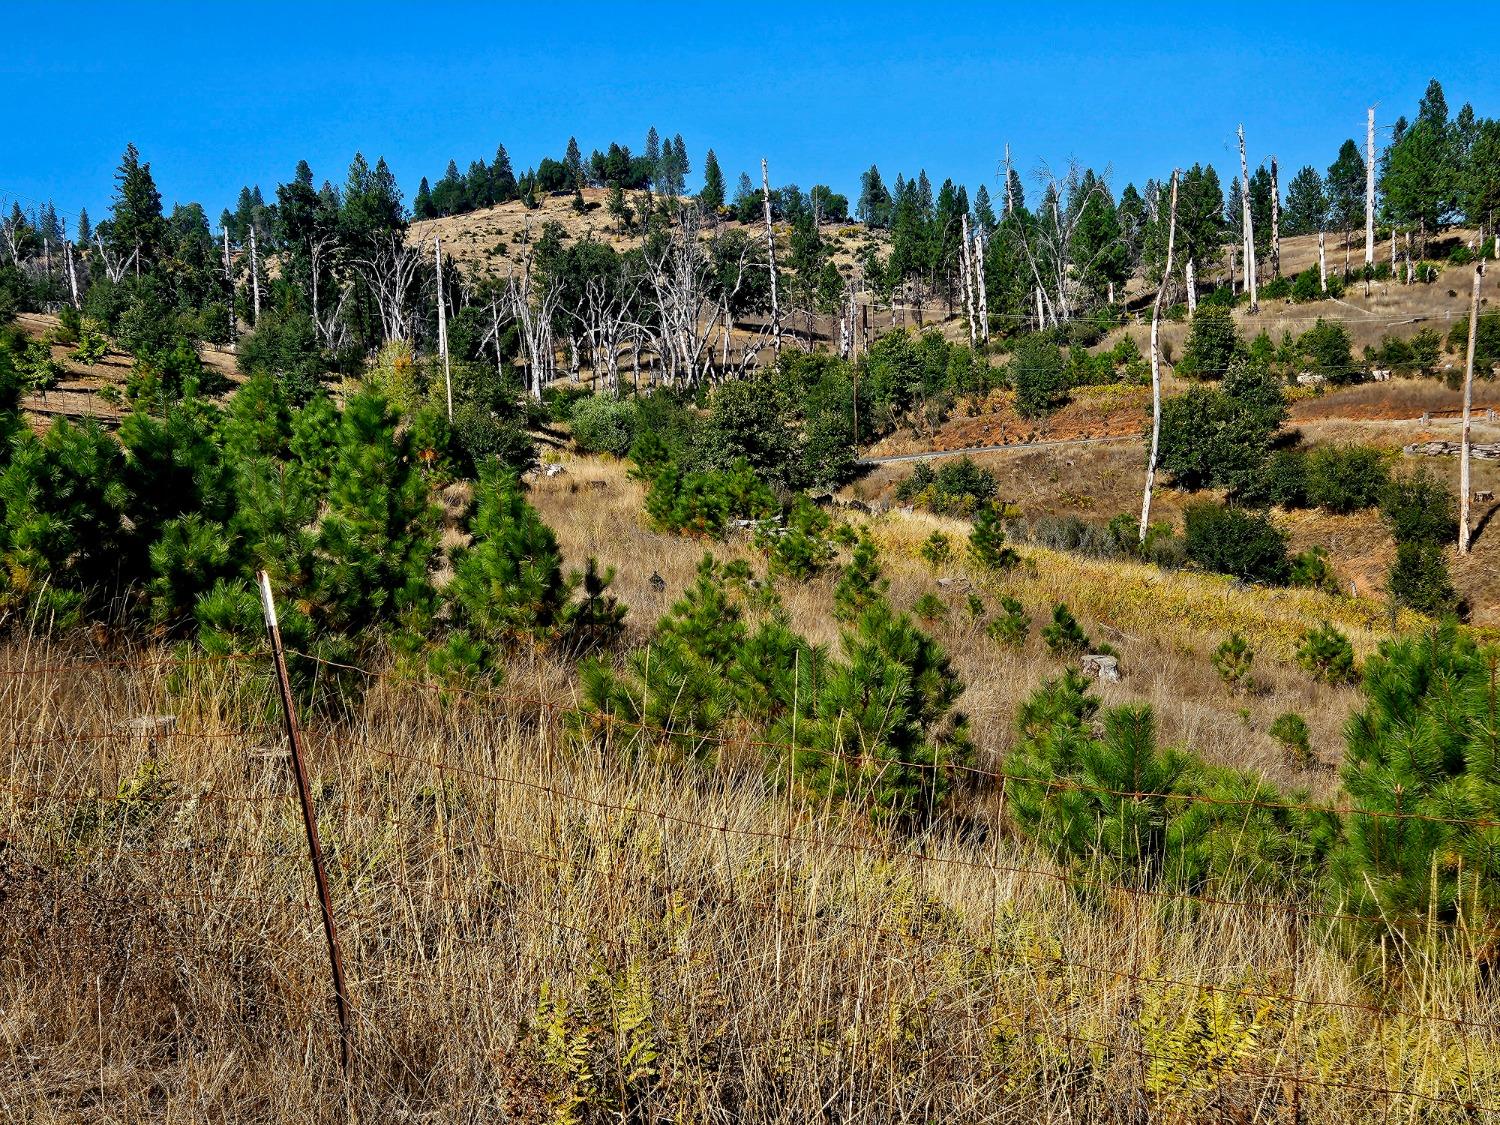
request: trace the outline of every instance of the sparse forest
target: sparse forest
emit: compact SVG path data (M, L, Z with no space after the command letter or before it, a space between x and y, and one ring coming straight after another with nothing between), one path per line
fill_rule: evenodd
M0 829L0 1103L19 1120L907 1121L1500 1121L1500 867L1494 494L1500 483L1500 312L1494 311L1500 120L1449 106L1438 81L1380 137L1329 137L1326 166L1278 167L1273 139L1238 134L1238 152L1120 186L1097 167L1026 167L1007 147L991 184L867 167L855 195L773 181L776 156L741 172L673 131L514 164L505 146L403 191L384 158L242 189L231 206L165 202L146 152L124 150L106 216L16 198L0 221L0 670L9 760Z

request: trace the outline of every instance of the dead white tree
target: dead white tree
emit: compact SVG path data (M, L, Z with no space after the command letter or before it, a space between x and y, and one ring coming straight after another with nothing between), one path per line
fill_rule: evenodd
M1272 156L1269 163L1271 199L1271 245L1270 249L1272 274L1273 279L1280 277L1279 201L1278 165L1276 157Z
M619 391L619 354L628 337L632 316L638 305L640 277L628 268L627 259L619 257L612 273L593 272L584 281L580 306L567 312L578 321L588 350L597 390L601 384L607 385L616 396Z
M256 225L253 216L250 226L250 249L254 323L258 325L261 313L258 254L256 231Z
M353 291L351 286L334 278L338 282L337 299L330 304L321 292L321 280L325 267L332 261L337 261L338 239L330 233L308 240L312 319L320 337L330 351L337 350L347 338L349 328L343 314Z
M112 256L96 231L94 236L95 246L97 250L107 278L113 283L119 283L138 257L138 251L132 251L130 257L123 259Z
M67 238L67 228L65 222L63 228L64 237L63 241L65 260L72 301L75 308L81 308L75 261L73 251L73 246L71 240Z
M961 216L960 270L962 277L962 297L968 328L970 348L976 347L978 340L976 317L976 302L973 287L973 271L967 213Z
M774 354L779 359L782 335L775 250L775 239L772 221L772 210L767 161L764 157L762 163L764 221L767 245L768 265L770 277L770 289Z
M1241 188L1244 254L1246 289L1250 296L1250 312L1258 312L1257 274L1250 192L1250 183L1243 125L1239 125L1238 131L1240 160L1242 168Z
M1326 254L1325 233L1321 228L1318 233L1318 248L1320 283L1320 291L1324 294L1328 293L1327 277Z
M451 425L454 416L450 359L448 350L446 304L440 238L434 235L435 280L438 324L438 349L443 362L445 383L447 414L448 420Z
M985 233L982 228L974 232L974 263L975 283L978 294L980 328L983 341L988 343L990 330L987 300L987 287L984 264L986 246Z
M1470 548L1471 485L1470 480L1470 458L1472 393L1476 350L1477 324L1484 266L1482 261L1476 264L1471 295L1468 340L1466 351L1460 459L1460 514L1458 540L1458 550L1461 555L1468 555Z
M1144 545L1148 533L1155 474L1158 460L1162 409L1159 328L1162 307L1172 271L1175 243L1175 234L1179 172L1174 170L1171 182L1171 195L1169 215L1169 235L1166 264L1154 303L1150 339L1150 356L1153 394L1152 417L1152 431L1139 532L1139 541Z
M226 225L221 226L224 279L228 296L229 310L229 330L232 343L237 337L237 318L235 310L235 288L228 230Z
M1086 259L1078 256L1083 240L1076 237L1079 225L1091 200L1098 196L1109 198L1107 175L1093 178L1086 185L1079 164L1072 162L1065 176L1057 177L1045 165L1037 172L1044 202L1038 207L1035 223L1018 227L1019 242L1036 290L1038 326L1054 326L1072 318L1083 291L1079 279L1088 275L1098 258L1116 249L1112 244L1102 244L1094 248L1092 257Z
M1368 108L1367 125L1367 141L1366 152L1365 263L1367 267L1374 267L1375 260L1375 106Z
M364 281L375 301L381 321L384 341L411 340L413 324L409 298L414 278L424 257L420 246L407 244L399 232L389 232L374 241L367 256L354 259L351 265Z

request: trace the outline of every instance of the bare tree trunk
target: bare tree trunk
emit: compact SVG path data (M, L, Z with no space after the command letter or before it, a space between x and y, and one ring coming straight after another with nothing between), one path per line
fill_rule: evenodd
M1231 244L1227 249L1227 258L1229 282L1230 291L1232 295L1236 292L1235 254L1233 246Z
M1271 216L1271 259L1273 279L1280 277L1279 205L1279 189L1277 160L1273 155L1270 160Z
M253 220L250 227L250 240L252 275L253 313L254 323L258 325L261 310L258 265L258 251L255 225Z
M1470 449L1472 394L1477 333L1477 323L1484 266L1481 262L1476 265L1471 296L1468 339L1466 354L1460 460L1460 511L1458 547L1460 555L1468 555L1470 547L1471 486L1470 481Z
M1144 544L1147 536L1159 447L1161 420L1161 380L1159 334L1159 326L1162 306L1172 268L1175 246L1175 223L1178 189L1178 172L1174 170L1172 178L1172 188L1169 217L1169 240L1166 266L1153 308L1150 343L1153 395L1153 418L1152 433L1139 531L1139 542Z
M1195 314L1197 309L1197 298L1195 268L1194 260L1189 253L1185 265L1185 278L1188 310L1190 315Z
M1242 169L1242 210L1246 289L1250 296L1249 310L1253 313L1258 311L1258 295L1256 279L1256 257L1250 196L1250 188L1243 125L1238 130L1240 158Z
M76 271L71 241L64 240L65 259L73 305L77 308L81 307L80 304Z
M1041 330L1045 326L1043 298L1041 289L1039 287L1035 289L1037 330Z
M1318 248L1320 283L1321 292L1326 295L1328 291L1327 280L1326 249L1325 232L1320 229L1318 233Z
M438 319L438 345L444 368L447 414L448 422L452 424L454 417L450 361L447 338L446 309L440 243L440 239L435 235L434 240L437 309Z
M767 244L772 312L773 352L779 360L782 333L778 290L774 232L772 224L772 212L767 160L763 157L762 163L764 220Z
M972 264L970 257L969 233L967 213L961 216L961 238L960 271L962 275L962 296L968 327L970 348L975 348L978 342L975 309L975 302L972 283Z
M1375 261L1375 107L1368 108L1367 123L1366 179L1366 206L1365 225L1366 231L1365 264L1373 268Z
M987 299L987 285L984 266L984 258L986 246L983 229L974 234L974 259L975 281L978 292L981 336L984 342L988 344L990 332Z

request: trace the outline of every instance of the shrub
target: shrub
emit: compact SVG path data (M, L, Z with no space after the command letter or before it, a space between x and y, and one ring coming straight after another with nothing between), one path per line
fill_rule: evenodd
M972 559L983 569L994 572L1009 569L1020 560L1015 550L1006 546L1000 511L992 503L981 508L975 519L969 538L969 549Z
M1380 450L1367 446L1352 444L1317 448L1306 455L1306 490L1308 503L1336 514L1348 514L1375 506L1379 503L1390 479L1387 459Z
M1430 925L1493 914L1500 885L1500 854L1494 847L1491 824L1500 816L1500 757L1494 753L1494 733L1500 723L1493 686L1495 658L1452 624L1384 643L1366 667L1364 708L1347 724L1343 780L1353 804L1332 871L1352 913L1377 915L1401 926L1402 944L1445 932Z
M1346 684L1354 682L1358 677L1353 649L1347 637L1325 620L1319 626L1302 633L1296 653L1297 662L1319 681L1332 684Z
M636 432L636 413L634 404L597 395L577 399L572 405L570 416L572 435L576 444L585 452L603 452L619 457L627 456L635 440Z
M717 536L723 533L731 519L765 519L779 509L774 496L747 464L741 461L726 471L684 472L672 461L661 465L650 479L645 505L648 516L662 530Z
M931 591L923 593L913 605L913 611L918 618L929 623L944 619L948 616L949 611L947 605Z
M1181 362L1177 365L1177 372L1185 377L1204 379L1218 379L1227 374L1234 359L1243 352L1243 346L1236 331L1231 311L1220 304L1200 304L1192 319Z
M1247 498L1278 506L1288 511L1307 507L1307 466L1306 455L1301 449L1278 449L1272 453L1266 462L1259 481Z
M1297 342L1299 354L1314 373L1323 375L1330 384L1338 385L1354 381L1359 375L1352 356L1350 335L1341 323L1326 321L1319 317L1313 327L1304 332Z
M1002 596L1000 600L1000 614L987 624L986 629L987 635L997 642L1007 647L1015 648L1023 644L1028 633L1031 622L1022 605L1017 599L1009 596Z
M925 507L939 514L967 515L994 498L998 486L994 474L966 457L944 461L935 471L928 462L918 462L911 475L898 484L895 495L900 502Z
M1255 654L1242 635L1237 632L1231 632L1220 644L1212 655L1212 663L1221 678L1230 689L1236 692L1241 691L1246 685Z
M952 540L945 532L935 530L924 541L919 549L919 553L924 562L935 571L939 569L950 560L952 553Z
M1289 584L1295 587L1311 588L1335 595L1342 592L1335 573L1327 558L1327 551L1320 546L1316 546L1295 556L1292 560Z
M1023 338L1012 351L1012 358L1005 371L1015 393L1017 410L1023 417L1034 418L1044 415L1066 402L1067 374L1064 358L1058 345L1045 334L1035 333Z
M829 516L806 496L799 494L794 500L782 526L778 528L762 527L756 534L757 545L769 552L769 571L772 575L788 577L796 581L805 581L815 576L833 561L837 553L830 534L832 524Z
M1396 554L1387 576L1387 588L1392 599L1398 604L1431 616L1439 616L1460 611L1460 601L1451 581L1444 549L1439 543L1431 541L1398 542Z
M1442 543L1454 541L1457 533L1456 503L1452 492L1446 483L1424 470L1412 476L1390 480L1380 498L1381 514L1397 543Z
M834 616L840 620L848 622L857 620L869 606L883 597L888 584L879 565L877 548L866 532L861 531L850 561L845 567L834 590Z
M1238 359L1218 387L1198 386L1163 403L1160 464L1178 486L1192 490L1219 486L1236 493L1253 489L1263 470L1272 438L1287 418L1287 405L1280 385L1260 366Z
M1273 721L1268 733L1280 745L1289 764L1298 769L1306 769L1316 763L1311 751L1309 729L1304 719L1295 712L1283 712Z
M1051 622L1042 629L1042 635L1049 652L1055 656L1063 656L1085 652L1090 646L1091 642L1065 603L1059 603L1054 606Z
M1187 557L1200 567L1248 581L1282 584L1289 578L1291 567L1286 548L1286 535L1278 529L1263 514L1212 504L1198 504L1188 508L1185 517L1185 549Z

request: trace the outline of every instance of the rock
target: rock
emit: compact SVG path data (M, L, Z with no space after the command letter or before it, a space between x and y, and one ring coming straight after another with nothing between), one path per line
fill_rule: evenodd
M564 467L559 464L550 464L545 467L544 472L545 477L550 479L565 473Z
M1494 494L1492 490L1479 490L1474 492L1473 498L1475 502L1485 503L1494 501Z
M936 580L937 585L942 588L947 588L952 585L952 578L943 577Z
M845 506L847 510L863 513L868 513L871 509L867 504L857 499L849 501Z
M666 584L664 579L657 572L653 571L648 581L652 589L659 594L665 590Z
M1081 663L1081 670L1086 674L1093 676L1102 682L1115 683L1121 681L1122 677L1118 665L1118 659L1114 656L1103 654L1090 654L1083 657Z

